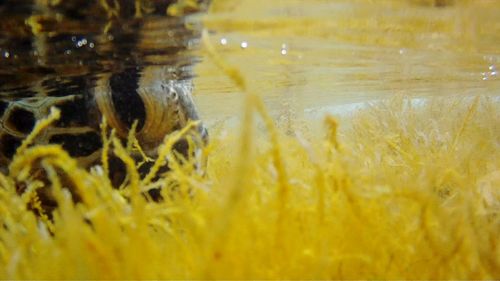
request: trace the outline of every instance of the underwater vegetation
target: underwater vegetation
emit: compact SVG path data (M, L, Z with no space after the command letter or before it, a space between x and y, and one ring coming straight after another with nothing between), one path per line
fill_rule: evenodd
M500 277L500 215L500 105L497 99L487 97L463 98L433 98L417 103L402 97L377 102L355 112L345 120L329 116L324 120L326 136L303 137L299 134L286 135L277 130L258 96L254 94L238 70L226 65L208 45L209 53L222 70L247 94L240 133L213 127L210 144L202 152L209 159L205 174L195 170L192 159L181 159L172 156L171 147L190 127L166 137L149 175L141 179L136 162L129 156L135 145L123 145L103 129L104 156L110 150L126 164L128 177L120 189L113 188L107 176L105 156L102 165L86 171L58 145L30 146L29 136L18 150L6 174L0 174L0 279L353 279L495 279ZM47 215L36 216L37 202L35 190L49 184L58 205L49 219ZM151 203L143 192L161 186L164 201ZM49 118L38 122L31 135L36 135L59 116L54 110ZM69 181L74 185L81 199L76 203L64 185ZM157 169L168 158L172 170L155 177ZM31 172L36 168L44 170L49 180L45 182L36 179ZM22 185L26 191L19 195L16 189ZM257 130L256 118L264 121Z
M55 108L46 119L38 120L32 131L17 150L5 173L0 173L0 279L500 279L500 99L486 95L433 97L417 100L402 96L375 101L344 116L326 116L313 122L322 124L324 134L310 134L301 131L283 132L276 125L251 79L225 61L214 49L205 33L203 39L206 55L245 98L244 106L236 129L217 124L211 127L209 144L199 153L188 153L192 158L184 158L171 149L197 122L191 122L183 129L166 136L158 149L158 157L152 160L145 156L133 132L122 143L106 122L101 123L102 163L89 169L84 168L59 145L35 145L33 140L61 116ZM126 167L127 175L122 185L116 189L109 177L109 154L119 157ZM53 211L44 209L36 193L42 189L50 190L57 206ZM166 12L181 15L194 9L194 1L185 0ZM446 6L461 1L410 1L419 5ZM163 200L154 203L146 193L160 187ZM145 176L140 173L140 166L150 160L151 168ZM296 24L298 31L327 31ZM194 156L206 159L207 165L200 169ZM291 25L283 24L283 29L264 30L273 36ZM253 24L235 21L235 25L254 29ZM233 5L232 1L217 1L218 5ZM314 26L322 22L321 18L310 22ZM170 171L159 169L168 162ZM140 162L131 155L144 155ZM349 40L354 33L349 31L345 35ZM377 36L366 36L370 43Z

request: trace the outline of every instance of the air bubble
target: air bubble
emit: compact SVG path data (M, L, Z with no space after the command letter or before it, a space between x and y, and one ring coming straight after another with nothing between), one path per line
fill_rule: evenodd
M89 47L92 48L94 48L94 44L92 41L90 44L89 42Z
M240 45L242 49L246 49L248 46L248 42L246 41L241 42L241 45Z
M281 53L282 55L286 55L288 53L287 46L284 42L281 46Z
M4 57L7 58L11 57L10 56L10 53L7 51L4 52Z
M78 41L77 43L77 47L79 47L79 48L86 45L88 43L87 39L84 38L84 39Z
M227 45L228 41L226 38L221 38L220 40L220 44L223 45Z

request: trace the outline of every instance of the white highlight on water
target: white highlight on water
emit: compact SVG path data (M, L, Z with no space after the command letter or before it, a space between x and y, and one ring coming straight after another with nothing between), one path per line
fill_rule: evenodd
M287 44L283 43L281 46L281 53L282 55L286 55L288 52L287 48Z

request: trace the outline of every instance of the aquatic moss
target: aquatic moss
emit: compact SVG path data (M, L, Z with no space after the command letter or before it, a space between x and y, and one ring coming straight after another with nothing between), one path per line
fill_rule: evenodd
M0 209L3 226L0 231L0 277L7 279L83 279L166 278L185 279L228 278L293 278L310 279L364 278L469 279L499 277L499 203L500 173L498 141L500 137L498 101L486 98L471 100L434 100L416 106L403 98L377 104L355 113L348 124L338 132L335 119L327 118L327 137L310 139L282 135L276 131L271 139L252 133L251 141L214 131L207 151L210 155L206 175L199 174L192 165L177 163L170 172L157 179L140 179L134 162L120 142L110 141L109 146L127 165L129 178L123 189L113 189L100 168L87 171L78 167L77 162L58 146L24 146L18 152L7 175L0 175ZM35 164L46 171L59 206L51 220L38 217L27 208L36 188L44 185L29 173ZM64 172L77 186L83 201L75 204L55 170ZM163 187L164 202L149 203L141 192L153 187ZM169 145L180 135L167 137L161 154L169 158ZM15 186L22 183L29 187L22 195L17 194ZM243 142L247 147L238 149Z
M421 104L402 97L376 103L356 112L347 119L325 118L326 137L307 138L281 134L275 127L258 96L253 94L237 70L225 64L208 46L209 55L248 96L240 135L215 128L211 133L211 144L203 150L209 156L206 171L202 174L195 168L194 159L176 160L170 147L187 129L166 137L156 165L160 166L168 158L173 169L157 178L152 174L141 180L137 166L130 154L132 149L138 149L132 133L125 147L102 125L104 151L111 151L127 165L128 177L122 188L114 190L106 176L106 156L102 165L86 171L58 145L30 146L30 136L17 152L7 174L0 174L0 278L5 279L359 279L495 279L500 277L499 219L500 203L500 127L500 106L496 98L433 98ZM34 191L48 183L59 205L51 219L37 215L27 208L40 209ZM76 204L60 177L62 172L73 183L82 198ZM165 201L149 202L143 192L160 186ZM58 117L55 110L50 117L36 125L33 136ZM49 182L39 181L32 173L34 167L45 170ZM266 135L255 130L254 117L263 118ZM19 185L27 186L23 194L16 192Z

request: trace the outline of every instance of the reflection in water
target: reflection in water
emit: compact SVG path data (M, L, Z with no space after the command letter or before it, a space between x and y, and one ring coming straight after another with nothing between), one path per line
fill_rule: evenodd
M77 157L85 165L93 164L98 159L101 142L99 127L100 119L104 116L120 137L125 138L134 121L138 119L136 136L146 151L152 154L165 135L184 126L190 120L199 119L191 98L192 80L192 65L195 61L192 52L200 33L200 27L195 24L186 25L186 16L206 9L209 1L198 1L198 5L182 6L184 1L164 0L147 0L93 1L81 0L61 1L7 0L0 2L0 91L1 126L0 135L0 165L4 168L23 140L38 120L47 116L52 106L57 106L62 112L61 118L36 139L35 143L59 143L73 156Z
M184 18L166 16L166 10L173 0L155 1L143 1L139 17L134 1L119 1L117 6L102 4L113 1L63 1L55 6L36 4L40 1L3 1L0 7L0 15L2 19L0 41L0 89L4 98L11 91L17 98L21 95L28 97L40 92L41 88L49 95L60 95L69 88L82 89L88 86L82 80L92 83L100 74L121 71L128 68L157 66L168 66L167 79L190 79L190 67L193 58L187 53L198 34L199 30L186 28Z

